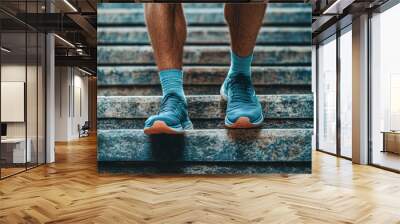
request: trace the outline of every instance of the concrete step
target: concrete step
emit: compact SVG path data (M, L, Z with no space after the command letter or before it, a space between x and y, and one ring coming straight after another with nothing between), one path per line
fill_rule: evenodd
M112 2L114 3L98 3L97 6L98 9L120 9L143 8L144 4L140 3L118 3ZM209 3L203 2L205 3L183 3L183 5L186 9L193 8L220 8L224 7L224 3ZM270 7L279 8L306 8L311 7L310 4L306 3L268 3L269 8ZM240 4L242 3L237 3Z
M293 8L277 7L271 5L267 10L266 16L264 17L263 24L268 26L281 25L297 25L310 26L312 19L312 11L311 7L297 7ZM144 17L144 13L142 8L98 8L97 20L98 26L112 26L135 25L144 26L145 22ZM223 8L189 8L184 10L185 12L186 21L189 26L194 25L224 25L225 23Z
M146 175L150 174L159 175L177 175L175 174L184 175L243 175L276 174L280 174L284 175L291 174L311 174L311 161L305 162L255 162L251 163L247 162L240 163L234 162L164 162L136 162L114 161L108 162L98 161L98 172L103 173L131 174L136 175Z
M126 3L128 2L122 3L116 3L112 2L114 3L98 3L97 6L98 9L128 9L143 8L145 3ZM183 3L183 6L186 8L220 8L224 6L224 3Z
M311 161L311 145L312 129L262 129L240 130L211 129L187 131L184 136L172 135L164 135L148 136L143 133L143 130L127 129L119 129L115 130L98 130L98 161L129 161L164 162L184 161L189 162L193 161L204 162L304 162Z
M310 66L311 62L311 46L295 46L291 47L283 46L256 46L254 53L253 65L286 65L299 65ZM140 64L138 65L148 64L153 65L154 61L153 52L151 46L97 46L97 61L99 65L116 65L118 64L123 65L130 64L128 65ZM186 46L183 56L183 60L184 64L215 65L228 65L230 61L230 46Z
M115 118L104 118L98 119L97 126L98 130L119 129L143 129L146 118L127 118L129 119L121 118L123 119ZM265 129L294 129L302 128L300 129L309 128L313 128L313 118L303 119L270 119L266 118L263 123L262 128ZM191 119L194 129L225 129L224 123L224 119Z
M98 77L98 86L124 86L141 85L145 86L152 85L160 85L157 67L152 66L99 66L97 71ZM254 85L311 85L311 68L306 66L304 67L291 67L287 66L283 67L270 67L252 66L252 81ZM185 85L221 85L225 79L226 75L229 70L229 66L187 66L183 68Z
M161 95L161 90L159 83L158 70L153 66L98 66L98 95L105 96L114 96L118 95L122 96L135 95ZM283 94L310 93L311 89L311 67L268 67L252 66L252 80L258 94ZM188 66L184 68L184 86L186 95L218 95L220 87L224 80L229 69L228 66Z
M100 86L97 90L97 94L100 96L140 96L147 95L158 96L162 95L162 91L160 85L138 86L128 86ZM261 95L272 94L307 94L311 93L311 85L298 85L294 86L284 85L273 85L267 86L255 86L256 92ZM220 90L220 85L185 85L184 90L186 95L218 95Z
M286 45L290 44L301 45L311 45L311 27L263 27L258 34L257 44ZM97 32L98 44L114 44L112 45L121 44L149 44L148 32L146 27L99 27ZM187 33L187 37L186 44L222 44L229 45L230 39L228 27L189 27Z
M161 96L97 96L97 116L99 119L104 118L146 118L158 112L161 99ZM265 117L269 119L313 118L313 94L307 94L301 95L299 94L293 95L258 95L263 108ZM221 96L217 95L199 95L197 96L187 96L188 108L191 119L223 119L225 116L226 106L226 102L222 101Z

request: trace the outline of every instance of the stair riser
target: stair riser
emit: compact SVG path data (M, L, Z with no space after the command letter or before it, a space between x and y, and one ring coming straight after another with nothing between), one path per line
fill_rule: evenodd
M154 96L158 96L162 95L161 87L158 85L154 86L116 86L102 87L98 88L97 93L98 96L141 96L145 95ZM272 94L311 94L311 86L281 86L255 86L256 93L261 95ZM220 85L216 85L206 86L205 85L189 86L185 85L184 90L186 95L219 95L220 91Z
M150 97L140 96L123 96L119 97L108 96L106 97L98 96L97 105L97 114L98 118L145 118L158 113L161 97L154 96ZM313 118L313 95L268 95L266 96L259 96L260 102L261 102L265 117L271 119L275 118L279 119L286 118ZM220 96L214 95L210 95L206 96L187 96L189 114L192 119L200 118L209 119L223 119L225 116L226 106L226 102L222 101Z
M215 174L219 175L234 174L232 175L267 174L311 174L311 162L301 162L303 163L293 162L275 163L267 162L245 163L210 163L204 164L202 163L198 164L194 162L186 163L176 163L178 162L164 164L156 163L121 162L98 162L98 171L102 173L120 173L127 174L125 173L136 174L154 174L158 175L163 174L177 174L200 175L211 175Z
M139 8L143 8L144 4L140 3L118 3L112 2L114 3L98 3L97 6L98 9L107 9L111 8L116 9L124 9ZM195 8L220 8L224 7L224 3L183 3L184 8L188 9ZM311 5L306 3L268 3L268 7L279 8L307 8L311 7ZM242 1L245 2L249 2L247 1Z
M280 45L284 44L307 45L311 44L311 28L286 28L282 27L278 28L269 28L262 28L258 35L257 44L269 44ZM149 41L147 28L143 27L118 27L116 28L98 28L98 44L149 44ZM230 37L227 27L190 27L188 30L186 44L229 44Z
M263 21L264 25L299 25L310 26L312 19L311 8L296 8L290 9L269 7ZM98 26L107 25L118 25L120 26L125 25L138 25L145 26L144 9L99 9L97 20ZM226 25L223 8L215 8L213 9L189 9L185 10L185 17L187 25Z
M174 136L168 135L148 136L144 134L142 130L98 130L98 161L186 161L219 162L223 161L232 162L254 162L261 161L265 162L292 161L311 161L311 142L312 130L298 129L291 129L283 130L279 129L267 130L211 130L199 130L186 132L185 136Z
M253 65L310 65L311 61L311 46L303 47L280 47L260 46L255 48L253 61ZM97 59L99 65L112 64L153 64L155 63L151 46L98 46ZM186 46L183 55L183 64L224 65L229 65L230 61L230 48L227 46Z
M97 71L98 75L98 85L102 86L119 85L117 86L128 85L160 85L157 67L137 67L133 66L127 67L119 67L107 66L105 67L99 66ZM254 85L311 85L311 67L262 67L252 66L252 81ZM228 74L229 67L193 67L189 66L183 68L184 80L185 85L221 85L225 79L227 72Z
M97 128L102 130L115 129L144 129L144 123L146 119L98 119ZM305 128L313 128L313 119L279 119L281 120L273 119L265 119L265 120L261 128L266 129L282 129ZM225 129L224 120L220 119L192 119L192 124L193 122L194 129Z

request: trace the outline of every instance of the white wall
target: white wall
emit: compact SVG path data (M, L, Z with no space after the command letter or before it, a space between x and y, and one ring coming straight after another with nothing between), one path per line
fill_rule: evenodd
M1 68L1 81L16 81L25 82L25 77L26 73L25 68L26 70L25 65L11 64L7 65L2 65ZM17 122L15 123L7 123L7 136L10 137L25 137L25 123L23 122ZM1 108L2 110L6 108Z
M75 75L75 80L74 84L76 88L75 87L75 92L79 87L81 97L80 98L81 112L77 110L80 108L75 107L75 115L74 126L76 127L78 124L83 125L85 121L88 121L88 77L86 76L79 75ZM74 129L76 135L78 135L77 129ZM75 100L78 100L76 96L75 95ZM77 94L76 91L75 94Z
M1 81L4 82L10 81L25 82L26 84L26 68L29 74L36 73L36 67L32 66L25 67L25 65L15 64L5 64L1 66ZM36 129L36 123L37 117L36 113L31 113L33 108L36 112L36 88L27 88L27 104L32 108L29 110L27 109L29 113L27 113L28 122L31 122L28 125L28 138L30 132L31 134L30 128ZM7 122L7 137L25 137L25 130L26 122ZM29 79L29 86L36 86L36 80ZM1 108L2 110L6 110L8 108ZM31 124L32 121L35 124Z
M6 122L7 126L7 137L12 138L24 138L25 136L29 139L32 157L32 161L35 162L37 157L40 163L44 163L44 152L45 148L44 135L45 134L44 127L45 123L44 118L44 86L42 68L41 66L31 65L25 66L25 64L12 63L8 64L2 64L1 69L1 82L24 82L26 86L26 107L22 106L22 114L26 112L27 120L20 122ZM10 108L1 108L1 110L10 110ZM40 156L36 156L38 152ZM3 95L2 97L8 97Z
M55 98L55 127L56 131L55 136L55 141L67 141L79 138L78 125L83 125L85 121L88 121L88 78L81 72L78 69L70 67L56 67L56 80L55 87L56 85Z
M68 90L70 82L69 72L69 68L65 67L56 67L55 70L55 141L63 141L68 140L69 124L68 126L69 108L69 103L68 105L69 95L68 97L69 90Z
M25 106L25 82L7 82L1 81L1 108L5 108L1 110L1 122L24 122L25 120L24 116Z

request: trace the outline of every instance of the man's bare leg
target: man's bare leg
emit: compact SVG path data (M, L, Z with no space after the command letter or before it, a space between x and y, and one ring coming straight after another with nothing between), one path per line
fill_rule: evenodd
M254 88L251 82L251 65L253 57L253 53L258 33L262 25L263 20L266 8L266 4L225 4L225 17L229 27L231 39L231 65L226 79L221 88L221 94L227 101L227 111L225 119L225 125L229 128L251 128L261 126L264 119L261 106L255 94Z
M182 69L182 60L183 48L186 38L186 25L182 7L182 4L152 3L145 3L145 9L146 23L154 52L157 66L160 71L168 69Z
M160 80L163 93L163 99L161 103L159 114L152 116L146 120L144 130L146 134L180 134L186 129L192 128L192 125L188 117L187 106L183 89L182 59L183 53L183 48L186 37L186 24L181 4L147 3L145 9L146 22L154 53L155 60L159 71Z
M227 22L229 26L231 41L231 45L232 49L238 56L243 57L250 55L253 51L256 41L258 33L262 25L263 20L266 9L266 4L255 4L225 4L225 17Z

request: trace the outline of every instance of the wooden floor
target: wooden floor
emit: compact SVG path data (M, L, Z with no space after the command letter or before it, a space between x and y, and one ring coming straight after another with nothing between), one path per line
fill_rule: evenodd
M1 173L2 177L5 177L10 176L17 173L22 172L26 170L25 167L21 168L12 168L6 167L8 168L1 168Z
M94 137L68 144L57 144L56 163L40 167L7 179L0 181L0 223L114 223L214 223L366 223L381 224L400 223L400 175L372 167L353 165L348 161L324 154L315 152L313 156L313 175L229 176L156 176L98 175L96 169L96 143Z
M382 166L392 168L390 169L400 170L400 155L398 154L393 153L389 152L384 152L376 150L373 153L373 160L374 164L380 165Z

